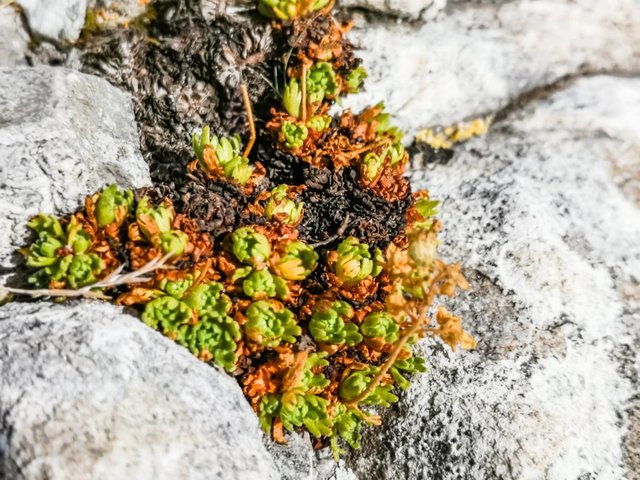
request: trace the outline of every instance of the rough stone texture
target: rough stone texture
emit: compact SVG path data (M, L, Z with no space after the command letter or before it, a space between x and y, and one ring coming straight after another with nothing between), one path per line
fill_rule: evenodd
M22 8L28 20L31 31L36 34L53 40L74 41L78 39L84 23L87 4L87 0L17 0L17 2Z
M345 105L359 109L371 103L383 100L402 127L412 134L417 130L435 124L448 124L475 115L500 109L523 92L555 81L564 76L587 70L640 70L640 3L635 0L574 0L541 0L537 1L515 0L501 5L481 5L459 9L432 22L414 26L389 22L368 23L358 18L351 38L363 48L361 55L370 74L366 93L346 99Z
M9 304L0 309L0 478L37 480L76 479L212 479L263 480L277 477L271 460L262 444L257 420L234 380L226 374L195 359L191 354L112 305L97 303L74 303L69 305L37 304Z
M345 8L355 7L367 9L385 14L416 19L420 18L424 19L433 17L446 6L448 0L341 0L339 3L340 7L347 7Z
M28 47L29 38L24 29L17 10L13 8L0 8L0 67L5 66L17 66L26 64L25 54Z
M388 415L381 430L368 430L362 451L353 453L349 463L359 478L413 479L418 478L585 479L636 478L640 469L639 379L640 361L640 208L636 195L620 184L617 167L622 161L637 179L640 172L640 80L601 76L584 79L508 117L485 137L463 145L449 164L434 166L414 176L415 183L428 186L434 197L443 200L441 217L444 223L442 254L450 260L461 259L472 288L449 306L466 319L468 329L480 340L476 352L452 353L434 341L422 342L422 349L432 367L429 373L419 377Z
M22 67L12 69L0 67L0 231L5 232L0 238L0 268L9 269L15 265L16 258L15 249L25 243L27 232L25 224L29 217L40 212L70 213L81 205L85 196L115 182L123 186L140 187L150 183L148 168L139 152L136 128L129 96L101 79L60 68L43 67L31 68Z

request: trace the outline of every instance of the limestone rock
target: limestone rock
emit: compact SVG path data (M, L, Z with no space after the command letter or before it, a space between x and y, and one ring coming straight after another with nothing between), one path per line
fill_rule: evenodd
M5 66L11 66L26 65L25 55L27 51L28 47L29 38L23 27L17 10L12 8L0 8L0 67Z
M76 479L199 479L262 480L279 478L262 443L257 420L235 381L228 375L199 361L188 352L113 305L91 302L76 302L60 305L45 303L7 304L0 309L0 478L39 480Z
M27 237L26 221L39 212L65 214L72 212L82 205L84 197L114 182L126 187L140 187L150 183L148 167L139 153L137 131L129 96L101 79L61 68L43 67L0 68L0 186L0 230L6 233L0 236L0 268L12 268L16 261L15 249L24 244Z
M358 7L390 15L415 19L424 19L433 17L446 6L448 0L343 0L338 4L342 7Z
M498 5L472 5L468 8L454 9L450 14L421 25L410 25L388 21L371 23L358 19L351 38L362 47L360 53L369 72L365 93L347 98L343 104L359 109L383 100L402 128L413 134L418 130L436 124L447 124L480 114L497 111L524 92L546 85L577 72L610 70L637 71L640 67L640 5L636 0L613 0L539 1L515 0Z
M84 24L87 4L87 0L16 0L22 8L28 20L31 30L35 33L46 38L54 40L71 41L77 40Z
M581 79L573 85L514 114L492 128L488 136L465 144L448 164L432 166L414 174L415 184L429 187L433 197L442 199L442 254L451 261L461 260L472 287L449 306L466 320L467 327L480 341L477 351L452 353L434 340L422 342L421 349L432 368L419 378L388 413L381 429L368 430L362 451L353 453L349 463L359 478L442 478L563 479L574 478L624 478L640 471L639 377L640 327L640 205L636 190L620 180L618 165L623 164L637 182L640 173L640 80L604 76Z

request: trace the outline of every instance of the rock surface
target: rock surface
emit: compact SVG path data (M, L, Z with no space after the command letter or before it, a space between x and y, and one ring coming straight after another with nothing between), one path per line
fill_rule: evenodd
M415 174L415 183L429 187L434 197L443 200L441 217L445 226L441 253L450 260L461 259L472 288L450 305L452 310L466 319L467 328L479 339L479 348L473 353L452 353L434 341L422 342L422 350L432 367L427 375L421 376L388 414L381 430L368 430L362 451L353 453L349 463L359 478L413 479L418 478L586 479L591 478L636 478L640 470L640 276L640 206L637 188L620 181L619 164L638 179L640 168L640 80L604 76L586 78L514 114L494 127L488 136L463 145L449 164L434 166Z
M367 9L385 14L416 19L420 18L424 19L433 17L446 6L448 0L341 0L338 6L349 8L355 7Z
M351 38L363 48L360 53L369 72L366 87L368 92L347 99L344 104L359 109L371 103L383 100L402 128L413 134L419 129L436 124L448 124L476 115L500 109L523 92L554 82L564 76L584 71L619 70L640 71L640 3L634 0L613 0L539 1L515 0L498 5L474 5L468 8L460 8L431 22L415 26L390 22L366 23L364 19L358 19Z
M113 182L130 187L140 187L150 183L148 168L139 152L137 132L129 96L99 78L60 68L44 67L30 68L0 68L0 230L6 233L0 236L0 268L9 269L15 265L16 259L15 249L24 244L27 237L26 223L29 217L38 213L70 213L79 207L86 196Z
M17 2L22 8L27 18L31 31L38 35L52 40L71 41L77 40L84 24L87 5L87 0L17 0Z
M17 10L12 8L0 8L0 67L26 65L25 55L28 47L29 38L23 27Z
M112 305L97 303L73 303L68 305L36 304L9 304L0 309L0 478L37 480L42 479L211 479L264 480L278 477L262 442L257 420L234 380L224 373L199 362L191 354Z

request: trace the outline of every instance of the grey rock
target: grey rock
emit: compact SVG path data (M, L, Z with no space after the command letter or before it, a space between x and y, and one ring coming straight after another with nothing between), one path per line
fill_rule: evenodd
M261 480L278 478L271 460L263 446L257 420L235 381L228 375L199 361L188 352L114 306L102 303L76 302L65 305L44 303L8 304L0 309L0 478L39 480L74 479L200 479Z
M0 67L5 66L11 66L26 65L26 53L28 49L29 36L24 29L17 10L13 8L0 8Z
M137 132L129 95L108 84L104 79L59 68L45 67L21 68L0 68L0 231L5 232L0 238L0 268L8 269L14 266L16 261L15 249L24 244L27 237L26 223L29 217L39 213L69 213L81 206L85 196L113 183L128 187L140 187L150 184L149 169L139 153Z
M426 24L410 25L388 21L369 23L357 21L351 37L362 49L360 53L370 74L366 84L366 92L346 99L345 106L359 109L382 100L395 116L398 124L412 135L419 129L438 124L449 124L470 117L499 110L524 92L549 84L565 76L585 71L639 71L640 65L640 3L634 0L577 0L541 1L516 0L499 5L473 5L469 8L461 8Z
M371 10L385 14L416 19L422 18L423 19L432 18L446 6L448 0L343 0L338 4L342 7L351 8L356 7Z
M636 478L640 468L640 358L640 206L636 191L621 183L616 166L623 163L637 182L640 175L640 79L602 76L583 79L496 124L486 137L464 144L450 162L414 172L415 185L428 187L433 197L443 200L440 215L444 223L442 254L450 261L460 260L471 283L470 291L448 304L452 311L461 316L480 343L476 351L453 353L434 340L426 340L419 346L430 367L387 414L382 428L368 430L362 451L353 453L349 463L359 478L525 479Z
M87 0L17 0L17 2L22 8L28 20L31 31L36 34L46 38L54 40L69 41L71 42L77 40L84 24L87 4Z

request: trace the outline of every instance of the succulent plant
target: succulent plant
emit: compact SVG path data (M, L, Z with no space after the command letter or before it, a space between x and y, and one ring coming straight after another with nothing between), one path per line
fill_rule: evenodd
M150 207L148 197L143 197L138 203L136 211L136 221L141 231L150 243L161 250L166 254L173 256L180 256L185 250L188 242L188 238L187 234L179 230L172 230L171 228L175 213L172 207L168 204L162 203L155 207Z
M357 68L350 72L346 79L347 92L351 93L358 93L363 82L368 76L366 69L362 66L357 67Z
M307 73L307 91L309 102L316 104L321 102L326 98L333 99L339 94L340 88L338 80L331 64L327 62L318 62L311 67Z
M265 433L270 434L271 429L274 418L278 416L280 408L280 400L279 395L271 394L261 397L258 409L258 414L260 426Z
M339 395L341 399L347 402L352 401L365 391L372 379L378 372L378 367L368 366L360 370L353 370L346 378L341 381L339 389ZM391 393L393 385L377 385L361 402L366 404L379 405L386 407L398 400L397 396Z
M273 275L267 268L262 269L252 269L251 273L243 280L243 292L249 297L254 300L277 297L283 300L287 298L289 294L289 289L286 281L279 277Z
M331 116L327 115L317 115L312 117L308 120L306 126L318 132L322 132L326 130L331 126L332 120Z
M316 393L321 391L330 384L330 380L322 373L314 373L312 369L319 367L325 367L329 365L329 363L326 359L327 354L323 352L310 353L305 363L302 377L300 381L301 387L305 393Z
M190 350L193 354L205 361L213 359L215 363L229 371L235 368L237 343L241 337L241 328L228 314L231 308L231 300L223 293L224 287L220 283L214 282L200 284L192 288L194 278L190 275L181 280L172 281L162 280L150 296L156 297L146 304L142 317L143 322Z
M287 20L291 20L321 9L328 5L330 0L259 0L258 9L260 13L272 19Z
M231 236L232 250L237 259L241 262L250 265L260 265L267 261L271 254L271 245L266 236L257 232L252 227L242 227L235 230Z
M235 135L229 138L223 137L211 136L209 127L205 126L200 134L194 133L192 140L193 148L200 165L203 170L209 173L213 173L221 168L226 178L237 182L243 186L251 177L254 171L254 167L248 164L248 159L243 157L240 151L241 145L241 140L239 136ZM211 156L207 154L207 147L215 154Z
M427 196L416 201L415 205L413 206L422 218L422 220L415 222L413 226L414 228L425 229L430 229L433 223L433 218L438 214L437 208L440 202L436 200L432 200Z
M282 132L284 139L285 146L289 149L296 149L302 147L308 135L308 128L303 124L299 123L295 123L288 121L284 121L282 127Z
M390 372L398 386L404 390L405 390L409 387L410 383L400 372L405 372L411 374L427 372L427 370L424 359L419 357L411 357L409 358L400 360L396 360L390 370Z
M367 244L361 242L354 237L348 237L338 246L337 250L330 255L329 262L335 275L347 286L355 285L369 276L378 276L382 269L383 260L381 251L377 248L372 257Z
M39 268L34 274L29 277L29 283L42 287L54 286L75 289L94 283L105 268L104 262L97 254L88 252L92 245L92 237L82 229L82 225L74 215L64 229L55 217L41 214L29 221L28 226L37 233L38 239L28 247L20 251L26 258L27 266Z
M364 336L370 338L376 338L383 339L386 344L394 344L399 338L399 327L390 314L384 311L371 313L364 318L361 326L361 330Z
M303 209L303 202L297 203L289 198L288 193L290 188L286 185L280 185L273 189L265 207L265 215L268 221L276 220L284 224L297 224L302 217Z
M113 223L120 225L123 223L132 206L134 197L132 190L121 190L116 184L112 184L101 192L96 203L95 215L98 226L104 227Z
M295 79L291 79L285 86L282 99L284 108L290 115L299 119L301 115L302 94L299 82Z
M329 402L325 399L316 395L310 394L284 394L281 399L281 404L279 414L281 420L285 428L290 431L294 431L296 427L306 427L312 435L316 437L329 436L332 434L332 421L329 415L328 410Z
M361 173L365 180L369 182L373 182L380 174L384 165L384 158L372 152L370 152L365 155L361 165Z
M269 301L261 300L252 303L246 311L247 322L244 326L245 333L249 339L256 343L268 348L275 348L283 342L295 343L296 339L295 337L301 335L301 329L296 323L296 318L293 313L278 302L274 301Z
M312 271L316 268L319 257L313 248L298 240L287 242L283 255L273 262L272 267L277 274L286 280L295 281L303 280L310 275Z
M401 142L394 142L392 145L386 148L382 156L384 158L390 158L390 165L394 166L402 162L405 158L405 148Z
M359 332L356 324L347 322L354 316L354 310L349 304L343 301L336 301L331 303L323 302L318 306L312 315L309 325L309 329L312 336L316 341L334 345L340 345L344 344L352 346L362 342L363 338Z
M360 448L362 420L358 415L339 402L335 408L334 412L333 433L331 440L331 446L335 461L338 461L341 454L346 452L338 446L338 438L342 438L349 445L353 448Z

